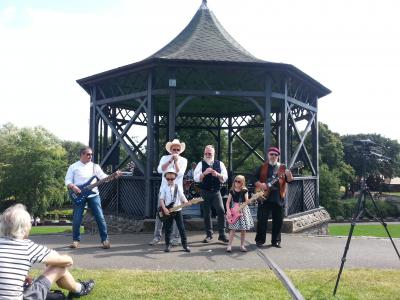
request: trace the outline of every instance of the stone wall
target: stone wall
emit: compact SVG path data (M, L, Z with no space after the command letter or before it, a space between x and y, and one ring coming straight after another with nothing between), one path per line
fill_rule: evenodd
M323 235L328 233L328 224L331 219L328 212L324 208L320 207L320 208L297 214L285 218L283 225L282 232L287 233L302 233ZM109 233L125 233L148 232L152 232L154 229L154 219L136 220L128 216L121 216L105 215L105 217ZM93 217L88 209L88 213L83 217L83 225L85 229L85 232L94 234L98 232L97 225ZM204 223L202 218L190 218L185 220L184 218L185 228L190 231L202 231L204 227ZM269 220L268 225L269 232L271 228L271 220ZM216 221L213 221L214 228L216 231ZM256 228L257 220L255 220L255 226L253 230Z
M284 219L283 232L290 233L298 233L321 234L328 234L328 224L331 219L329 213L322 207L308 211L292 215Z

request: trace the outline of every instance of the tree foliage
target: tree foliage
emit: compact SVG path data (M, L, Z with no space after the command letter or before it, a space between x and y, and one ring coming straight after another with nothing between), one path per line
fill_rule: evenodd
M366 165L366 174L373 176L379 176L381 175L388 178L392 178L400 175L400 145L396 140L392 140L384 137L379 134L358 134L354 135L347 135L340 137L344 146L344 161L353 167L357 176L362 176L362 162L363 160L361 152L356 150L354 147L354 141L359 140L365 140L369 139L376 143L377 147L376 151L385 156L391 158L390 162L383 161L377 157L371 156L367 158Z
M28 128L18 128L11 124L5 124L0 129L0 153L2 154L0 158L0 199L11 199L26 205L29 211L34 214L42 214L50 207L58 207L62 206L65 197L64 177L67 164L66 157L66 152L62 146L59 139L42 127Z

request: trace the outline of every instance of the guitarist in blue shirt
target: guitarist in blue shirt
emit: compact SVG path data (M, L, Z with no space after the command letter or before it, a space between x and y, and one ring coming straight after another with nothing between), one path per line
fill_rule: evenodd
M274 247L281 248L280 244L281 242L281 231L283 223L284 211L284 200L286 189L286 183L293 181L293 175L289 169L284 170L280 170L281 164L278 162L280 153L279 148L273 147L268 148L268 159L258 170L255 175L258 181L255 184L256 189L264 190L268 196L258 205L257 218L257 231L255 239L257 247L261 247L266 241L267 226L269 214L272 213L272 228L271 245ZM281 175L280 172L282 172L282 177L274 185L270 186L271 181Z
M79 201L73 201L73 241L69 248L75 249L79 247L80 239L80 228L84 210L86 203L87 203L97 223L101 240L101 247L108 250L111 246L108 238L107 227L101 205L101 201L98 188L96 187L90 191L90 195L86 197L78 197ZM72 195L81 195L85 192L81 190L82 186L86 184L94 176L99 180L105 179L108 176L104 173L99 165L93 163L92 160L93 153L91 147L85 147L80 150L80 160L69 166L65 179L65 183ZM118 171L115 174L115 178L121 176L122 172Z

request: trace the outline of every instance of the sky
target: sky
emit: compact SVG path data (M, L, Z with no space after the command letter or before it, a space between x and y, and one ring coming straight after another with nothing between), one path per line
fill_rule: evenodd
M10 122L19 127L43 126L63 140L88 142L89 124L89 95L76 83L78 79L142 60L160 49L175 37L190 21L200 6L200 0L0 0L0 125ZM256 57L268 61L292 64L331 90L331 94L320 99L318 106L318 119L329 126L331 130L340 134L377 133L400 142L399 118L400 22L400 2L393 0L370 1L366 0L275 0L208 0L208 6L235 40Z

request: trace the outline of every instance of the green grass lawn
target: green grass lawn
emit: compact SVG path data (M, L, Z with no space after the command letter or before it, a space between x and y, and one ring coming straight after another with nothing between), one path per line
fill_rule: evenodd
M52 234L59 233L71 233L72 231L72 226L33 226L31 230L30 235ZM84 229L85 228L81 227L81 233L84 233Z
M270 270L243 270L221 271L152 271L130 270L93 270L73 269L72 272L75 277L84 279L93 278L96 283L93 293L86 297L87 300L96 299L233 299L291 299L285 288ZM380 299L400 299L399 287L400 277L400 270L350 269L344 269L336 297L332 296L338 270L287 270L286 274L290 277L295 285L306 299L361 299L365 300Z
M353 234L353 236L364 236L383 237L387 237L387 234L383 226L380 224L375 225L358 223L355 227ZM329 235L336 236L348 236L350 228L350 224L346 225L334 224L329 224ZM387 228L393 238L400 238L400 224L388 224Z

